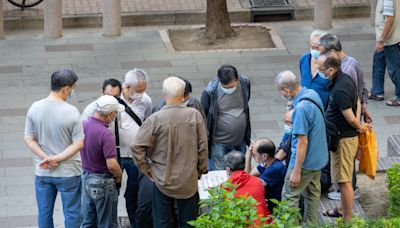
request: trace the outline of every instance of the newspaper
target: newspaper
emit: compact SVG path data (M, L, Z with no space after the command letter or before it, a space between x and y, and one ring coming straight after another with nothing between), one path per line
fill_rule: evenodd
M206 174L203 174L200 180L198 180L198 190L200 199L208 199L209 197L208 189L214 187L215 187L226 181L227 181L228 177L226 171L224 170L220 170L216 171L210 171Z

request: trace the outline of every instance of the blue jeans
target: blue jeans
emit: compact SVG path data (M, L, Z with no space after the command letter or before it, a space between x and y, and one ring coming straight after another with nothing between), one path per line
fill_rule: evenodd
M60 192L62 202L64 217L64 226L67 228L73 228L80 227L82 222L81 207L81 176L69 177L57 177L35 176L35 186L36 198L39 212L38 217L38 224L40 228L54 228L53 217L54 204L58 192Z
M211 161L209 162L210 168L210 170L222 170L226 169L225 161L224 156L228 153L235 150L238 151L242 152L244 155L246 152L246 145L244 141L241 145L237 146L226 146L221 144L213 143L211 147Z
M112 174L98 174L94 173L84 172L82 178L82 207L83 221L81 227L84 228L88 227L109 228L114 228L118 227L117 217L118 195L118 191L116 187L114 179Z
M121 158L121 169L126 171L128 177L126 190L124 196L126 200L126 207L131 226L135 228L135 216L137 208L138 196L138 176L139 172L132 159L133 158Z
M372 83L371 94L376 95L384 95L384 80L386 68L385 52L383 51L379 52L375 51L373 58L373 66L372 79Z
M400 100L400 60L399 62L400 56L400 43L398 43L393 45L387 46L384 47L385 56L387 67L388 73L391 79L395 86L395 94L398 100L399 98Z

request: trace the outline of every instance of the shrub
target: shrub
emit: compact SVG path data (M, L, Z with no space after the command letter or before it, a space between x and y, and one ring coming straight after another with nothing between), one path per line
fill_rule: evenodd
M364 220L358 217L356 217L350 222L346 223L345 224L343 219L337 219L336 223L331 225L324 226L324 227L347 228L396 228L400 227L400 219L399 217L393 218L384 218L372 220Z
M278 206L274 211L272 216L265 218L260 217L257 213L256 204L257 206L257 201L250 196L235 197L237 186L230 183L230 182L226 182L221 185L211 189L208 191L210 195L209 199L203 200L200 201L200 207L206 211L195 220L188 222L191 226L202 228L246 228L250 227L275 228L298 227L296 225L301 218L298 208L290 208L286 202L278 202L273 200ZM272 224L266 224L266 221L271 219L273 220ZM259 221L258 225L254 224L254 221Z
M387 182L389 193L389 209L388 213L390 217L400 217L400 164L394 164L391 168L387 170Z

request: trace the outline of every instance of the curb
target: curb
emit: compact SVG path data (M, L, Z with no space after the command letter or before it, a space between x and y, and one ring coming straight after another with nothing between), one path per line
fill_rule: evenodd
M206 19L206 10L196 11L179 11L157 12L123 13L121 15L122 26L144 26L169 25L204 24ZM86 28L84 27L98 28L102 27L102 14L82 14L80 15L68 15L63 17L63 24L64 28ZM4 26L6 30L33 28L39 29L44 27L43 17L39 16L21 16L17 17L8 17L4 18ZM339 18L370 17L370 4L346 4L333 7L333 18ZM259 8L255 9L245 9L229 12L230 17L232 22L241 23L248 23L253 22L253 13L261 11L265 12L267 20L269 15L275 15L280 11L287 14L288 9L286 8L279 9L275 8L266 8L262 9ZM296 6L292 9L294 13L294 19L299 20L312 20L314 15L314 7L300 7Z

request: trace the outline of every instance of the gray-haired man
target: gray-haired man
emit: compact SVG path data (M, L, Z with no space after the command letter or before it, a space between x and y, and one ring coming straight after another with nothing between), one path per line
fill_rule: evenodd
M119 136L120 146L121 166L126 172L128 176L125 194L126 202L126 206L130 222L133 228L135 223L135 215L137 207L138 187L138 170L132 159L132 153L130 149L130 146L138 131L142 123L152 112L152 99L145 93L148 83L148 75L144 70L135 68L126 73L121 96L121 99L126 105L125 111L121 113L121 117L119 121ZM133 112L129 113L127 112L128 108L129 107Z

